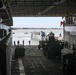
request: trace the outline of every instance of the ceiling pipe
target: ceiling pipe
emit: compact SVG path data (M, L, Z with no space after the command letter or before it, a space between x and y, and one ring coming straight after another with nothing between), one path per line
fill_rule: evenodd
M58 1L53 4L53 6L50 6L43 11L35 15L38 16L44 13L57 6L65 1L66 0L61 0L60 2Z

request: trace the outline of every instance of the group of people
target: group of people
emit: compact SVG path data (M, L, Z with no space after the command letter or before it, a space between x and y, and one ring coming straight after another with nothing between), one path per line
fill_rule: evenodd
M18 39L17 43L18 47L20 45L20 41ZM29 39L29 47L31 43L31 42ZM14 46L16 46L15 40L14 42ZM22 42L24 47L24 40Z

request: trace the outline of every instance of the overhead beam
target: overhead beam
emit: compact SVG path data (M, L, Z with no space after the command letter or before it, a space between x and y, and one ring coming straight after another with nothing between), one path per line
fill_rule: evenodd
M8 19L11 24L9 26L13 25L12 17L10 13L10 8L9 10L10 6L8 4L4 4L9 2L5 2L5 0L1 0L0 3L3 3L1 5L3 6L0 6L0 18L2 18L2 23L5 22L8 26L7 21L8 23ZM4 20L7 19L6 21ZM8 1L9 0L7 0L7 1Z
M59 1L54 2L53 6L50 6L46 8L46 9L41 12L40 12L37 14L35 15L38 16L46 12L59 5L65 1L66 0L60 0L62 1L57 2Z

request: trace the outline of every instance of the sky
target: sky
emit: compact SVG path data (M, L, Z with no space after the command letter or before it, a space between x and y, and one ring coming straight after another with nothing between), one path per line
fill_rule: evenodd
M62 17L13 17L13 28L17 28L15 27L22 28L61 28L60 25L60 21L62 21Z

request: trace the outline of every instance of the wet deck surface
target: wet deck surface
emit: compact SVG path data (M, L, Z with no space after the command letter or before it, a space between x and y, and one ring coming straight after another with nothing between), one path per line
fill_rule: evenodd
M32 46L28 47L30 46L25 46L25 56L21 58L22 63L24 68L24 71L25 75L62 75L62 72L60 68L61 66L61 61L57 59L46 59L48 58L44 56L42 52L42 50L38 50L37 46ZM20 70L17 66L19 66L19 61L17 59L13 59L13 61L15 64L14 63L15 68L13 67L14 68L13 70L12 69L12 75L20 75ZM14 73L13 72L14 69L15 69L16 67L16 69ZM19 71L16 72L16 70L19 70ZM22 75L24 75L23 73Z

